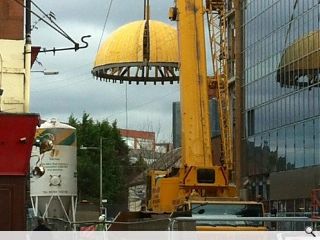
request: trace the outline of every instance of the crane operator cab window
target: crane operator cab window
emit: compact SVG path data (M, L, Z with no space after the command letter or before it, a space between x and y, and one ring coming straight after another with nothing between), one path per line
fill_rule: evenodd
M234 203L230 202L226 203L206 202L204 203L191 203L191 207L192 217L196 219L196 226L210 226L215 227L219 226L244 227L250 226L251 227L256 227L263 226L263 221L247 221L241 220L241 217L263 217L263 208L262 204L256 203ZM228 220L228 218L239 218L239 220Z
M214 169L197 169L197 182L200 183L214 183L215 181L215 173Z

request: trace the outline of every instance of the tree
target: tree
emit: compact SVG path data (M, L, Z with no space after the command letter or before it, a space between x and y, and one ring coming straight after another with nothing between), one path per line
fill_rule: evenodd
M103 139L103 144L102 148L103 156L102 162L103 180L103 199L108 199L109 204L115 202L119 203L127 201L127 180L129 160L128 155L128 147L122 139L116 123L114 121L111 125L107 120L97 121L93 120L88 113L84 113L80 122L72 114L69 118L69 124L77 129L78 177L78 184L79 198L94 201L98 201L99 197L99 185L100 153L98 149L79 150L81 145L88 147L99 147L101 136Z
M134 163L132 165L133 169L134 167L136 172L137 171L139 173L144 172L148 167L148 165L143 156L144 155L140 155L138 158L138 160Z

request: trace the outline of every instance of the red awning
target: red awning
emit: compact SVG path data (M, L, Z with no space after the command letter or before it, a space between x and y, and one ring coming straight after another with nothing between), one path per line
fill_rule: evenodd
M42 47L36 46L32 46L31 49L31 66L32 68L33 64L35 61L41 48Z
M24 176L28 174L32 147L33 145L35 135L36 127L40 122L40 116L37 114L30 114L8 113L0 112L0 175L17 175Z

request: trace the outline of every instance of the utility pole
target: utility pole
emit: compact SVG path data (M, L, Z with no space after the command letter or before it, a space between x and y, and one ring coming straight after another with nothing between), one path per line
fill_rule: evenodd
M103 203L105 202L106 204L107 200L105 199L103 199L103 140L108 138L100 137L99 146L100 147L89 147L81 145L80 148L82 150L88 150L92 149L95 150L99 150L99 173L100 171L99 176L99 198L100 214L104 213L103 212L103 208L104 210L105 208Z
M25 50L24 54L25 66L24 89L24 112L29 112L30 106L30 89L31 69L31 0L26 0L26 5L25 14L26 18L25 35Z
M103 137L100 137L100 144L99 146L100 150L99 148L100 152L100 202L99 200L100 206L100 215L101 213L103 208L102 197L103 199L102 194L102 176L103 178L102 174L103 170L102 172L102 166L103 154L102 147Z

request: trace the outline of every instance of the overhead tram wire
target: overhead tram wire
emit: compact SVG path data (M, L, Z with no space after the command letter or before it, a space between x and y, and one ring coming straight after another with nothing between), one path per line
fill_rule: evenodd
M100 38L97 50L97 54L98 52L99 51L102 40L105 30L108 20L110 13L111 8L112 6L113 0L110 0L106 16L103 27Z
M48 18L52 24L54 24L63 34L64 32L64 36L70 40L71 42L72 40L70 39L72 39L63 29L50 18L49 19L48 14L43 11L37 4L32 1L31 2L44 16L48 17Z
M175 90L173 91L168 93L162 96L157 97L141 104L139 104L135 106L134 106L129 110L139 109L141 107L157 102L161 100L163 101L163 97L164 98L173 94L179 92L179 90ZM121 111L114 113L108 116L107 117L107 118L112 117L118 114L122 114L127 112L125 111Z
M60 65L59 68L60 70L61 68L61 71L59 70L59 76L65 75L65 74L69 75L66 73L74 73L76 69L79 69L92 64L92 61L89 62L88 62L84 64L79 65L75 67L70 68L69 66L65 67L61 67L60 69ZM35 77L32 79L40 79L40 77ZM92 74L88 73L91 77L92 77ZM49 84L51 81L55 81L54 80L50 80ZM87 68L85 70L87 73ZM79 75L75 75L73 76L77 76Z
M87 68L83 69L84 72L85 70L85 73L84 73L73 75L74 72L80 73L79 72L83 71L82 70L76 71L75 70L75 69L79 69L89 65L91 64L89 62L88 64L79 66L77 67L72 67L72 69L69 68L71 67L66 67L69 69L65 71L60 71L60 67L59 70L59 77L64 76L70 76L62 79L68 80L69 78L73 78L79 76L79 75L81 76L87 74L92 77L92 75L88 72ZM50 79L50 81L45 84L47 84L56 83L54 82L58 82L62 81L58 78L54 78L56 79ZM41 76L37 77L33 77L32 79L34 80L43 79L43 77Z
M48 82L46 82L46 86L54 86L56 84L60 84L66 82L64 83L76 82L72 80L74 80L78 81L80 76L81 77L83 78L85 76L89 78L90 77L92 78L91 74L87 72L77 72L79 73L71 76L69 75L71 74L67 74L62 77L61 76L54 78L56 79L51 80ZM36 78L32 78L35 80L43 79L43 77L38 77Z
M40 89L31 90L31 92L35 93L42 92L53 91L57 89L64 88L70 86L71 86L77 83L78 84L91 84L91 82L87 81L84 80L90 77L86 74L80 74L78 78L74 78L74 81L73 81L68 78L62 79L58 81L60 82L55 82L56 85L52 85L51 88L46 87L49 85L47 85L43 90L42 88ZM67 83L65 84L57 85L61 83ZM65 80L69 80L67 82L63 81Z
M49 26L61 35L70 41L75 44L76 44L78 43L74 41L70 36L65 34L65 32L60 30L58 26L58 28L54 26L47 21L42 17L30 9L29 9L22 3L17 0L12 0L14 1L18 4L26 9L31 13L40 19Z
M71 37L57 24L49 18L49 20L59 29L57 29L45 20L45 19L29 9L28 10L42 21L51 27L62 35L66 38L74 43L76 43L77 42L73 41ZM106 17L100 39L98 49L99 49L102 39L106 26L110 13L111 8L112 6L113 0L111 0L109 4ZM37 5L37 4L32 1L31 2L40 12L46 16L48 15ZM27 9L25 5L21 4L18 0L13 0L17 3ZM91 62L88 62L88 64L84 64L75 68L80 68L83 66L85 66L91 64ZM70 72L74 70L72 70L67 71Z
M66 85L61 86L52 88L48 88L36 90L30 91L34 94L41 94L45 92L58 92L55 90L59 89L66 88L66 87L74 85L76 82L77 84L77 86L83 85L88 83L87 81L83 81L83 79L76 81L72 83L70 83Z
M179 90L175 90L162 96L160 96L149 101L135 106L131 108L131 110L135 110L145 106L159 101L166 97L175 93L179 92ZM118 111L120 112L115 112L112 114L107 116L106 118L109 118L114 117L121 114L126 113L126 111ZM32 92L37 94L46 91L50 91L58 88L50 88L51 89L46 89L42 90L32 91ZM69 85L73 85L75 82L67 84L68 85L58 87L59 88L68 86ZM81 81L77 80L77 82L80 81L78 82L82 81L82 82L78 84L88 83L88 82L80 80Z

